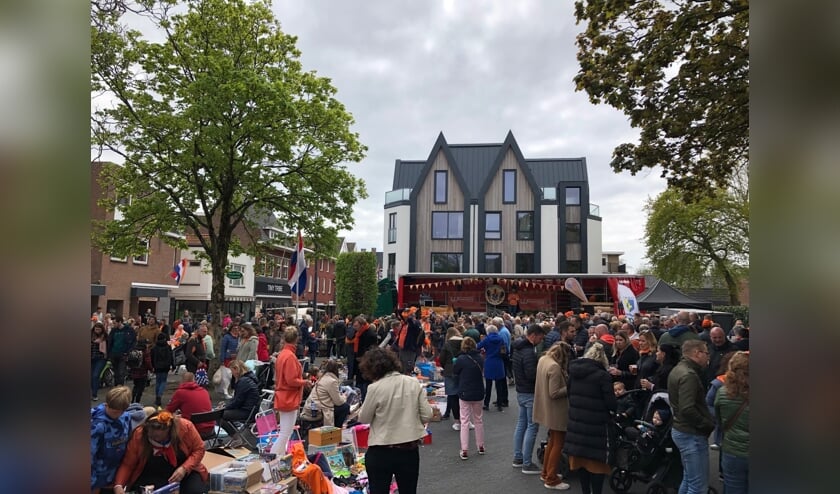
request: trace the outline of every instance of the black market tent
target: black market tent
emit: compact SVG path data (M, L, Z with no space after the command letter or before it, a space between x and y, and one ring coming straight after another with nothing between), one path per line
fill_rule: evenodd
M671 286L663 280L659 279L637 297L637 301L641 310L646 311L654 311L666 307L679 307L710 310L713 307L711 302L694 299L688 296Z

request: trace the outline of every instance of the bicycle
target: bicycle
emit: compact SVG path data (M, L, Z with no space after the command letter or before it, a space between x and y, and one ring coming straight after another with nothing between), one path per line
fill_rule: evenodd
M107 387L113 387L115 383L115 373L114 373L112 361L107 359L105 365L99 376L100 380L100 387L104 388Z

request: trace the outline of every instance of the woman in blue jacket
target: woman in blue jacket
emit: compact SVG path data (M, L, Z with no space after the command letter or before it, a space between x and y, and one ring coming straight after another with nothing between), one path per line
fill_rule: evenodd
M484 350L485 356L485 365L484 369L485 387L484 403L483 410L489 410L489 407L493 384L495 382L497 400L496 402L498 411L502 411L503 406L507 406L508 402L508 395L507 384L502 351L506 351L506 347L497 327L489 323L485 328L487 335L476 347L480 350Z

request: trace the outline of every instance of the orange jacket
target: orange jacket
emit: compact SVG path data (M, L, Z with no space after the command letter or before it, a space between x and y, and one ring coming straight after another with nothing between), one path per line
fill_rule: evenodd
M276 359L275 368L275 390L273 408L283 412L294 411L299 409L303 394L303 388L306 381L302 377L303 371L302 367L296 355L296 345L286 343Z
M174 417L175 423L178 428L179 448L187 457L183 464L177 466L184 468L188 474L194 471L198 472L204 482L208 482L209 474L201 462L205 453L204 443L195 427L190 421ZM116 473L114 485L125 485L127 490L139 477L145 467L147 459L142 457L143 447L143 424L135 429L128 443L125 455Z

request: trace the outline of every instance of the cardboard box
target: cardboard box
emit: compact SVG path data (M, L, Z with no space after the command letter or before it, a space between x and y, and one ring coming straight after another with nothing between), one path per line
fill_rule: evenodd
M230 448L218 447L216 448L211 448L206 451L205 455L212 453L212 454L224 456L229 458L238 459L252 454L252 451L246 448L235 448L237 449Z
M337 444L341 441L341 429L333 426L322 426L322 427L311 429L308 434L308 440L310 444L318 446Z
M239 493L252 488L262 482L263 464L259 461L241 462L224 455L210 452L206 452L201 463L207 468L210 474L210 493Z

